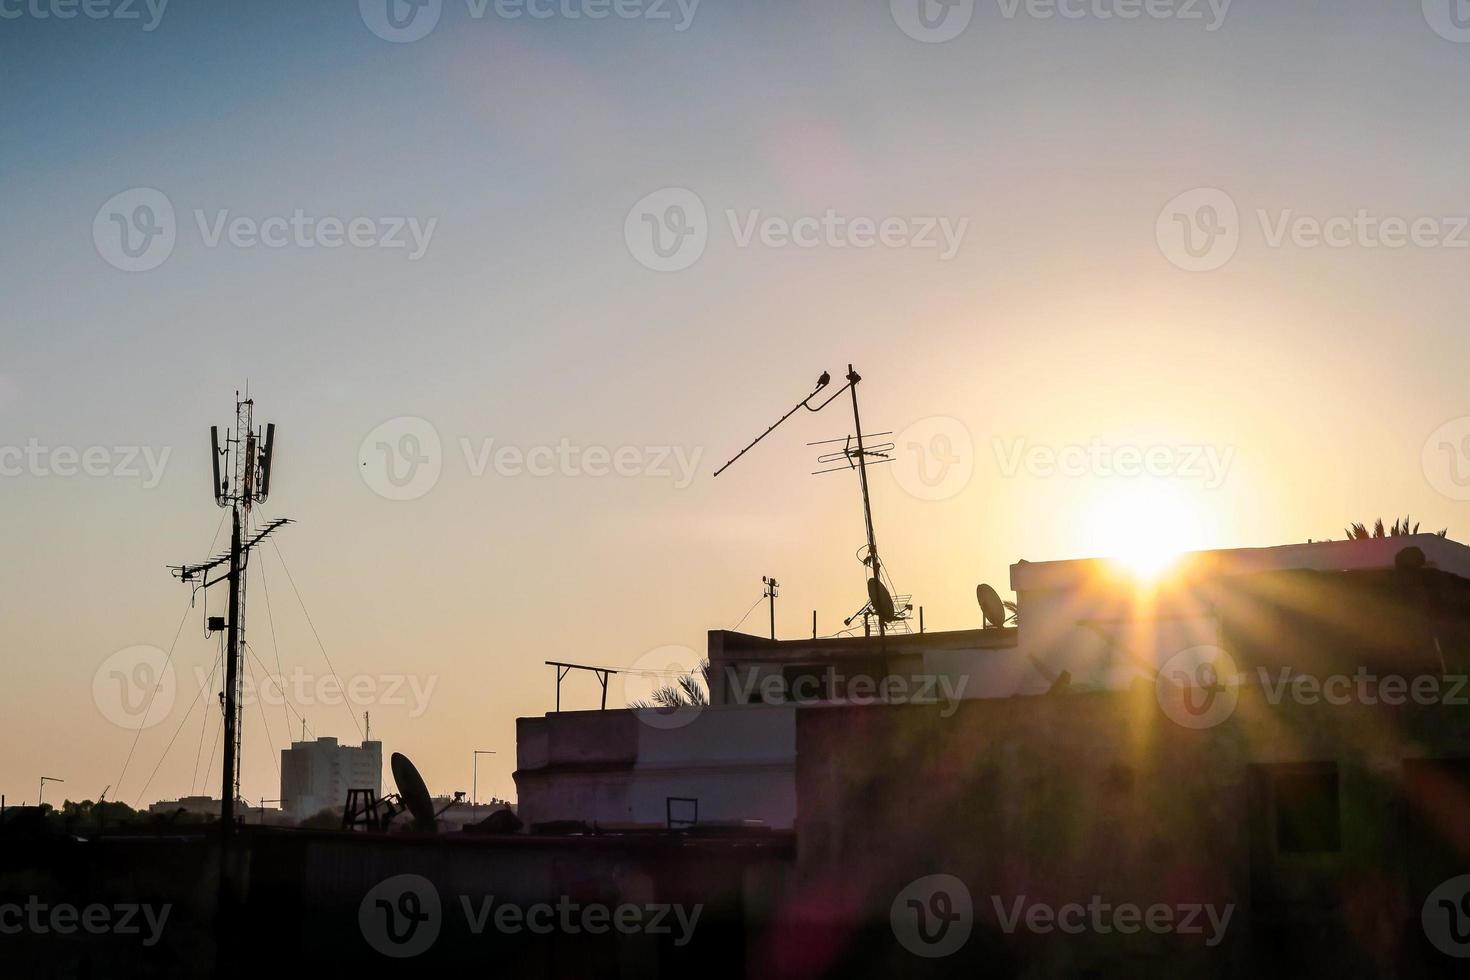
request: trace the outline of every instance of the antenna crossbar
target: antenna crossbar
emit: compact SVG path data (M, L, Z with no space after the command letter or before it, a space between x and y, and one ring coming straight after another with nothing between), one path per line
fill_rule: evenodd
M845 392L850 392L853 418L854 435L842 439L826 440L808 445L827 445L842 441L843 449L819 456L819 464L843 461L840 465L817 471L812 475L843 469L857 469L862 499L867 552L862 562L872 570L869 582L870 594L874 583L881 585L883 568L878 556L866 467L869 462L879 463L892 461L895 447L892 442L871 446L865 445L857 395L857 385L863 380L850 363L845 384L819 404L813 406L812 401L831 381L831 373L823 371L814 390L794 406L715 472L716 478L801 408L814 412L820 411ZM878 616L878 629L880 638L885 634L885 620ZM888 432L872 435L892 435Z

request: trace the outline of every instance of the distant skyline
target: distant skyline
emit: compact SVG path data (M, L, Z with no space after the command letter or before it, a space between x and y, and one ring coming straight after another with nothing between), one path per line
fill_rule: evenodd
M862 509L850 474L814 476L816 442L849 432L845 412L803 413L716 481L711 472L830 372L860 371L864 427L892 433L898 461L873 471L875 530L890 574L935 630L978 626L977 582L1008 592L1010 563L1175 548L1259 546L1340 536L1346 523L1409 515L1470 539L1470 397L1460 376L1469 346L1464 111L1470 44L1450 5L1173 3L1134 18L1128 0L1043 4L801 4L631 3L600 19L595 0L546 5L354 3L135 4L139 18L54 15L65 3L0 3L0 190L4 360L0 360L0 636L10 677L0 688L0 793L33 801L42 774L51 800L94 798L122 772L134 735L107 704L133 682L118 652L177 643L170 708L143 730L115 798L132 804L219 790L208 764L216 642L166 566L208 558L221 515L209 495L208 425L230 425L234 392L246 385L280 440L269 516L295 519L260 561L248 608L255 670L286 675L292 706L247 707L243 796L278 797L278 752L300 727L356 743L364 709L386 748L413 756L434 793L469 790L477 748L481 797L513 795L514 719L552 709L552 658L628 667L673 645L703 655L707 630L733 626L776 575L779 634L831 633L863 602ZM596 707L595 681L567 680L564 707ZM358 699L334 700L317 638Z

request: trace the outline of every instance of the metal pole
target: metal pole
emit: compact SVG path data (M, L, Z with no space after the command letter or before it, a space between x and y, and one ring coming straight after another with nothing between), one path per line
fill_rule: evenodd
M865 524L873 577L881 582L880 565L872 519L868 483L866 475L865 456L857 396L857 384L862 380L849 363L849 372L847 377L850 387L856 437L860 479L863 501ZM880 637L884 635L885 627L881 616L877 616Z
M477 774L478 756L481 754L496 754L495 750L473 750L472 801L472 807L477 805Z
M775 641L776 635L774 616L774 601L777 596L779 585L777 580L769 576L763 576L763 584L765 588L765 596L769 601L770 629L770 638Z
M44 786L47 781L64 782L63 778L41 776L40 785L38 792L38 809L42 804L42 800L44 793Z
M240 515L238 506L232 511L232 534L228 582L230 590L229 615L227 630L224 742L222 773L221 808L222 834L227 839L233 831L234 815L237 716L236 690L238 682L238 651L241 560L241 536Z

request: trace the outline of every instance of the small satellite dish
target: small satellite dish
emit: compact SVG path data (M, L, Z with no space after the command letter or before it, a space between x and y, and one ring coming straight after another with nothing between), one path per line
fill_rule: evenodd
M1004 626L1007 615L1006 609L999 595L994 588L987 584L983 583L977 586L976 592L977 600L981 609L986 627L999 627Z
M893 622L898 618L893 599L887 588L876 578L869 578L867 585L869 598L872 609L883 623Z
M433 832L436 827L436 817L428 788L414 764L406 756L396 752L391 755L390 764L392 774L400 796L413 818L416 828L422 831Z

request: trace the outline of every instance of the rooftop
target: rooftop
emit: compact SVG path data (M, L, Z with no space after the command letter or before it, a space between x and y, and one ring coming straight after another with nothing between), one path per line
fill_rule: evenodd
M1397 554L1407 547L1417 547L1424 553L1427 567L1470 579L1470 547L1436 534L1417 534L1408 536L1315 542L1254 548L1221 549L1182 553L1165 573L1171 578L1206 578L1289 570L1343 571L1393 568ZM1119 574L1119 565L1107 557L1039 562L1019 561L1009 569L1013 591L1054 590L1070 588L1099 577Z

